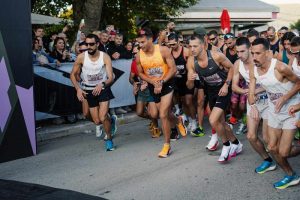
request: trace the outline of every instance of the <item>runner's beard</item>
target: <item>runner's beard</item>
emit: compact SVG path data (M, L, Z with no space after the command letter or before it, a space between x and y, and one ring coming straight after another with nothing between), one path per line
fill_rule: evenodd
M93 55L96 53L97 49L95 49L95 50L91 52L89 51L88 50L88 54Z

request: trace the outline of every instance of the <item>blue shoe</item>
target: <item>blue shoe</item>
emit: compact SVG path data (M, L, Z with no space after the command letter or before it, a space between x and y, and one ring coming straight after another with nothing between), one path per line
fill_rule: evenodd
M118 119L116 115L112 115L111 118L111 132L112 136L116 135L117 129L117 121Z
M284 189L290 186L296 185L299 184L300 180L300 177L296 174L294 174L291 176L286 175L283 179L275 183L274 186L277 189Z
M261 174L266 173L264 172L275 170L277 166L276 165L274 162L264 161L263 161L261 165L256 168L255 171L256 173Z
M107 140L105 141L106 151L111 151L115 150L114 145L112 140Z
M199 127L198 126L195 130L191 131L191 135L195 137L201 137L205 135L203 128Z

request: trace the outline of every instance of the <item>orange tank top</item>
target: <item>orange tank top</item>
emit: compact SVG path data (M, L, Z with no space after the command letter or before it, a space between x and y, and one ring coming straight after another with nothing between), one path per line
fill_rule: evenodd
M153 55L146 55L141 49L140 52L140 62L144 72L149 78L158 79L164 78L168 71L168 66L164 61L160 52L160 48L159 45L154 45L154 51Z

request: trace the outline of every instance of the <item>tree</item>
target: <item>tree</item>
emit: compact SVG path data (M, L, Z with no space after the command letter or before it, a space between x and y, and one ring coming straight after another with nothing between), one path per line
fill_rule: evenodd
M46 15L51 16L58 16L60 12L64 12L65 11L72 5L74 0L31 0L31 11L34 13Z
M293 29L295 29L300 30L300 19L293 24L291 24L290 28Z

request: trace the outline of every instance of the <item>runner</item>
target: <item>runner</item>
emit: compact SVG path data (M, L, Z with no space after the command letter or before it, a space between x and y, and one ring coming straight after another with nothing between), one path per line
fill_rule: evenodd
M171 113L171 108L174 86L174 81L173 79L176 73L176 68L175 63L170 51L167 47L156 45L153 44L153 35L151 30L147 28L139 30L137 39L141 49L137 55L136 59L139 76L142 80L148 82L148 86L151 94L154 98L159 116L161 120L162 125L162 129L164 136L164 142L165 142L161 151L158 155L160 158L164 158L168 157L171 149L170 144L171 126L172 128L172 132L177 132L174 124L169 124L175 122L176 120L175 116ZM178 123L178 128L181 134L185 134L186 136L186 131L183 126L182 123Z
M266 151L264 145L263 141L258 137L258 128L260 120L263 119L263 126L262 131L264 140L268 143L267 132L267 120L268 108L267 95L264 89L258 84L254 85L256 98L256 105L259 112L259 120L255 120L250 117L250 107L247 101L247 128L248 126L247 138L253 148L264 160L262 164L255 169L255 173L256 172L261 174L276 169L276 165ZM248 87L250 82L249 72L250 68L253 72L254 65L250 50L250 41L246 37L242 37L237 39L236 44L236 48L239 59L235 62L234 67L234 73L232 83L232 90L239 94L247 95L249 91ZM239 86L239 81L241 77L245 79L246 83L246 87L243 88Z
M112 140L111 129L111 120L108 116L109 102L110 99L114 98L109 85L113 82L113 74L111 62L109 56L105 53L98 50L99 42L99 38L93 34L89 34L86 38L86 43L88 50L82 54L79 55L76 60L73 67L70 78L77 92L77 98L82 102L86 97L89 107L89 111L94 123L98 125L102 122L104 128L107 135L107 139L105 141L106 151L114 151L114 145ZM82 81L83 91L80 87L76 79L82 70Z
M300 88L300 80L287 65L275 59L270 58L268 55L270 44L266 39L258 38L252 44L251 53L252 51L253 60L256 66L257 66L251 76L255 76L249 80L253 82L256 80L261 84L268 94L269 105L268 120L268 134L269 138L268 145L268 149L273 157L286 174L284 178L274 184L274 187L278 189L284 189L293 185L299 184L300 178L295 172L290 165L287 158L298 155L300 152L300 147L291 146L296 130L295 124L299 118L299 113L295 114L295 117L290 117L288 109L289 107L298 103L299 99L298 95L297 95ZM255 94L252 87L249 93L249 103L251 107L251 114L254 119L258 120L258 111L255 104Z
M190 40L190 48L193 56L189 57L188 62L188 79L187 84L188 88L193 88L196 77L199 76L202 80L207 86L207 90L209 105L211 109L211 113L209 119L211 126L215 128L218 134L221 138L223 143L223 147L221 155L218 160L220 162L225 162L229 160L234 157L242 151L242 145L233 134L231 129L225 121L225 113L226 109L229 105L231 92L230 89L231 81L233 73L232 68L233 66L227 58L221 52L205 50L204 43L204 38L198 35L193 35Z
M184 109L189 119L189 125L187 129L187 130L191 132L191 135L196 136L204 136L204 132L202 127L197 125L196 113L195 106L193 100L194 92L194 88L190 89L188 89L186 85L187 79L187 70L186 65L187 59L189 55L189 50L181 45L179 43L178 36L174 33L173 33L168 36L168 45L171 49L171 53L175 61L175 63L177 67L177 72L175 78L175 86L174 97L179 96L179 99L182 100L185 109ZM179 105L175 104L175 108L179 110ZM176 113L174 114L180 115L180 113ZM178 108L176 108L177 105Z

